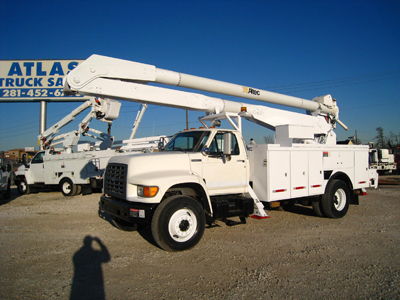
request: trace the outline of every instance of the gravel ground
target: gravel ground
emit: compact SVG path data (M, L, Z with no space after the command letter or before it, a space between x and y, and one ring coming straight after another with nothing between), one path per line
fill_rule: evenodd
M400 185L386 185L374 190L368 190L368 195L360 198L360 206L351 206L345 218L336 220L316 217L310 207L295 206L292 212L275 210L267 211L271 218L262 220L248 219L247 224L228 226L221 222L206 230L202 240L195 248L185 252L169 253L157 247L148 228L135 232L123 232L112 226L107 215L99 214L98 205L100 194L96 194L67 198L58 192L42 192L19 197L14 186L10 200L0 200L0 299L258 299L400 299Z

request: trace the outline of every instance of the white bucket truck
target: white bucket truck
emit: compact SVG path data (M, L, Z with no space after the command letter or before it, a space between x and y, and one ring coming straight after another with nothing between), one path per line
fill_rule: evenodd
M267 218L262 202L287 205L296 201L301 204L311 205L317 215L332 218L341 218L346 214L351 203L358 204L358 196L365 188L377 186L377 172L368 167L368 146L337 145L334 130L337 123L346 128L339 118L336 100L329 95L315 98L311 101L257 89L160 69L154 66L101 56L93 55L68 74L64 81L64 93L96 96L207 112L206 116L200 119L203 128L180 132L174 136L161 152L150 155L122 156L111 158L106 169L104 181L104 193L100 201L101 209L111 215L115 225L124 230L134 230L137 224L150 224L153 236L158 245L168 251L186 250L196 245L203 235L206 223L210 224L218 219L227 220L235 215L244 223L246 217ZM256 105L235 102L146 84L151 82L178 86L307 109L308 115ZM241 134L242 118L275 130L275 144L246 146ZM222 121L231 123L233 129L216 128Z
M138 113L130 139L116 142L120 144L119 147L114 146L114 137L110 135L110 129L107 134L89 127L91 120L96 119L111 124L119 115L121 103L116 100L91 98L47 130L38 136L41 149L28 164L25 160L24 165L19 167L15 174L15 181L19 193L23 195L40 188L60 188L64 196L73 196L82 192L84 194L89 193L94 189L101 189L103 185L103 174L109 159L114 156L125 155L143 152L146 148L149 152L158 147L160 139L167 142L166 137L153 137L132 139L145 110L145 105ZM60 129L72 121L76 116L90 107L92 111L79 123L79 129L63 134L57 135ZM79 144L81 136L88 136L100 142ZM63 148L53 148L61 143ZM72 151L76 145L78 152Z

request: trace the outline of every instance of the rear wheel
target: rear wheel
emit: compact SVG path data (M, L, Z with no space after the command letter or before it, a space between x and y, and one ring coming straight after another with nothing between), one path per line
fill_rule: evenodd
M62 180L60 184L61 191L64 196L74 196L77 192L77 185L74 184L71 179L67 178L66 178Z
M332 180L328 185L325 193L321 199L321 206L323 214L327 217L332 218L341 218L345 216L348 210L349 206L350 194L349 189L346 183L341 180Z
M205 215L202 207L195 199L185 196L177 195L166 199L158 206L153 216L152 224L151 225L153 237L158 245L165 250L170 251L181 251L189 249L193 247L199 242L203 235L205 228Z
M77 188L76 195L79 195L82 191L82 186L80 185L76 185Z
M30 188L26 181L25 177L24 179L21 180L17 185L17 189L19 193L19 194L23 195L25 194L29 194L30 192Z

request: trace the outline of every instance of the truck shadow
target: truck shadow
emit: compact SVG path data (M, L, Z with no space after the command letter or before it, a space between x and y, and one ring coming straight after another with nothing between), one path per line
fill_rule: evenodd
M313 210L311 206L305 206L297 204L294 205L294 206L288 209L283 209L282 207L274 208L265 208L265 210L270 211L279 211L291 213L301 215L309 216L314 217L318 217Z
M111 259L110 255L106 247L99 238L88 235L83 239L83 246L73 255L74 273L70 296L70 300L85 299L105 299L104 281L102 269L102 264L109 262Z

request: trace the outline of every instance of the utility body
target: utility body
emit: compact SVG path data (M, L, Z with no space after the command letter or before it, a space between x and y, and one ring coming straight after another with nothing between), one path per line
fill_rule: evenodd
M347 213L350 203L358 204L358 196L365 188L377 186L377 172L368 166L368 146L337 145L334 130L337 124L347 128L339 119L339 111L336 101L329 95L317 97L311 101L252 88L160 69L153 66L106 57L93 55L68 74L64 81L64 93L87 95L188 109L206 112L206 116L199 119L203 127L177 133L159 153L112 157L109 161L104 176L104 193L100 201L101 209L110 214L115 226L124 230L135 230L138 225L150 224L153 236L158 245L169 252L189 249L198 243L204 233L205 225L220 219L232 224L231 217L239 217L240 223L245 223L246 217L267 218L263 205L291 207L295 202L312 206L317 215L333 218L341 218ZM178 86L307 109L308 115L271 108L265 106L242 103L146 84L150 82ZM275 131L275 143L264 145L246 145L241 134L243 118ZM223 129L218 127L222 123L230 124L231 129Z

